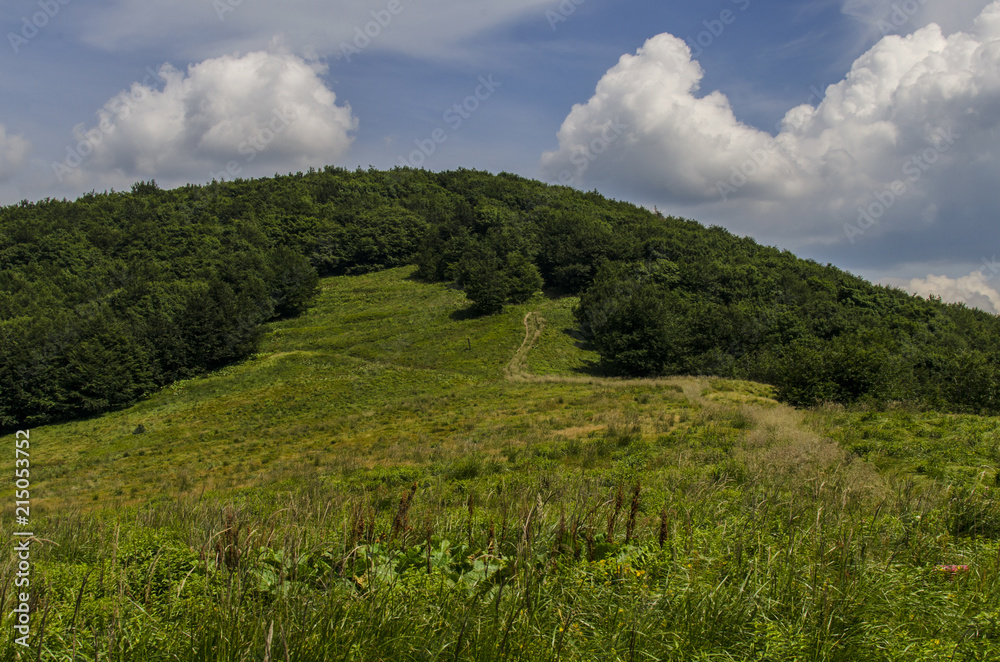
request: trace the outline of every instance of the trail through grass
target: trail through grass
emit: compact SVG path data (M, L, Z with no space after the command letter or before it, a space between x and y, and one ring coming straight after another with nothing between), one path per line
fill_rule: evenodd
M539 298L495 317L469 318L461 292L412 280L409 268L326 281L316 308L299 318L275 323L254 360L165 389L126 411L32 431L32 525L41 542L34 545L33 624L48 610L41 659L75 660L770 660L988 660L1000 657L1000 506L995 496L997 419L923 413L793 409L775 401L767 385L703 377L625 381L600 374L595 355L572 330L572 299ZM12 589L1 594L0 660L16 659L11 627ZM17 559L9 557L0 580L10 587Z

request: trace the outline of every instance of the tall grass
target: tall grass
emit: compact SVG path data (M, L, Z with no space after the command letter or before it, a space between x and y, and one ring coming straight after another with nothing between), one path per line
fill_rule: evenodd
M959 512L949 490L915 490L912 483L887 481L879 500L858 495L848 480L792 484L748 471L743 481L695 482L682 489L659 489L654 475L632 485L570 475L489 478L457 491L448 481L416 483L390 493L331 493L318 484L293 494L219 502L182 497L162 505L99 515L69 514L40 524L58 544L37 546L35 623L47 609L44 659L109 660L375 660L615 659L854 660L997 659L1000 559L994 539L957 534L956 518L975 518L981 510ZM11 632L12 591L2 601L4 633ZM0 657L15 660L15 645L7 638ZM969 567L957 573L938 569L946 563ZM9 584L13 569L8 563L1 580Z
M0 660L121 661L522 660L1000 660L1000 508L996 496L997 419L834 409L799 412L773 402L768 386L699 378L624 383L594 375L588 352L561 328L573 302L543 299L493 319L454 320L461 293L408 281L404 269L350 279L327 279L319 307L299 319L275 324L260 357L207 378L181 383L124 412L33 431L33 529L44 540L33 544L31 649L13 644L14 564L0 561ZM523 346L525 315L536 307L550 323ZM502 379L513 355L521 382Z

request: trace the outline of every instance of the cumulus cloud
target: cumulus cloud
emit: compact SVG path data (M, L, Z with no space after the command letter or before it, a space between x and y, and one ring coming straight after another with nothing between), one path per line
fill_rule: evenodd
M210 178L227 179L333 163L345 156L358 123L349 105L337 105L335 95L320 78L323 68L286 52L257 51L241 56L225 56L202 61L182 73L167 64L111 99L98 111L97 125L76 127L64 160L52 164L57 179L78 185L115 183L122 178L158 177L163 181L203 181Z
M545 8L558 5L559 0L439 0L430 3L417 0L354 0L350 2L330 2L326 0L290 0L280 3L251 3L246 0L105 0L94 7L81 25L81 37L92 46L114 51L157 45L166 46L196 57L215 55L204 49L218 46L221 37L231 49L252 50L270 42L275 34L283 35L287 46L296 52L312 52L322 56L339 54L341 42L352 44L359 29L373 35L371 49L398 51L411 55L441 57L460 57L461 45L472 37L535 12L543 22ZM373 20L382 24L368 28Z
M976 259L984 234L994 235L1000 204L995 192L1000 166L1000 1L983 9L968 31L947 35L934 23L903 36L887 35L856 60L842 81L828 87L818 106L802 105L789 110L773 133L738 122L726 96L720 92L700 93L703 71L685 43L668 33L652 37L634 54L626 54L603 77L587 103L574 106L557 133L559 148L543 154L541 164L545 178L582 187L610 187L678 213L685 213L797 249L819 246L841 256L871 254L884 262L887 255L901 263L946 259L956 263ZM919 231L926 241L911 239Z
M757 193L762 185L768 188L790 170L785 158L765 158L776 149L770 134L737 122L726 96L717 91L701 97L696 96L703 73L701 66L691 59L690 50L682 40L665 33L649 39L636 55L625 55L598 83L595 95L584 105L575 105L558 133L560 150L543 154L542 163L546 175L563 183L601 181L620 176L645 189L668 195L671 199L687 202L713 200L718 194L717 183L730 176L731 168L756 154L765 171L746 192Z
M0 123L0 183L12 178L25 164L31 148L29 141L23 135L8 135L4 126Z
M916 28L933 22L939 25L946 31L953 32L969 25L980 13L987 2L983 0L844 0L841 7L843 13L856 19L868 28L868 33L880 36L891 34L905 34Z
M994 314L1000 313L1000 292L995 281L995 271L989 273L979 270L957 279L929 274L926 278L917 278L895 284L912 293L923 297L936 296L948 303L964 302L969 305Z

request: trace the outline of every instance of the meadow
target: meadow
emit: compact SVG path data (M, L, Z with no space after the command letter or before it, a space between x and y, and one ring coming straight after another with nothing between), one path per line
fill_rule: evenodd
M493 316L475 316L460 289L419 282L409 266L371 274L323 279L317 304L297 318L270 323L258 353L248 361L166 387L125 410L31 430L32 633L28 649L14 643L15 556L6 557L0 580L0 660L531 660L991 660L1000 658L1000 478L1000 419L899 408L789 407L765 384L705 377L620 380L602 373L597 353L574 331L574 297L537 296ZM4 504L3 533L12 541L14 503ZM13 434L0 441L13 450Z

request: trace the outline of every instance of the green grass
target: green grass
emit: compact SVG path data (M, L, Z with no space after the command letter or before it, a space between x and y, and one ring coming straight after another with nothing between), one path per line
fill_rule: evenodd
M544 302L546 305L537 307L544 310L544 316L547 322L538 345L532 349L528 356L527 364L531 373L539 375L601 375L598 353L590 347L582 337L572 313L572 309L579 299L575 297L567 297Z
M533 308L556 319L569 308L567 301L542 299L492 317L463 319L464 294L445 286L422 284L407 278L408 270L399 269L357 278L326 279L318 305L302 317L272 325L257 357L205 377L175 384L132 408L93 419L39 429L34 434L39 461L33 480L39 511L77 506L84 502L138 503L165 494L190 493L227 494L235 488L327 478L345 471L401 463L426 464L432 455L445 464L487 439L486 452L497 453L503 448L560 439L559 430L589 426L599 430L620 400L621 389L554 383L510 383L503 379L503 369L524 337L523 314ZM666 400L672 412L694 406L654 386L639 389L647 402L630 407L652 432L671 429L662 419L671 415L657 406ZM561 360L570 375L576 366L566 351L565 334L548 324L543 342L528 355L548 356L550 368ZM146 432L133 434L139 424Z
M966 482L983 478L1000 483L997 477L1000 466L1000 419L980 416L901 411L848 411L835 409L816 413L815 426L853 452L887 470L895 470L955 482Z
M326 279L317 305L304 316L272 325L258 355L243 364L169 387L129 409L92 419L31 430L32 528L42 541L32 547L33 645L43 644L43 660L93 660L991 660L1000 656L1000 503L995 499L998 419L928 413L793 409L775 402L767 385L717 379L614 380L601 376L594 354L571 333L573 300L541 297L493 317L469 318L461 291L411 280L409 268L357 277ZM17 660L11 627L13 556L2 572L0 660ZM534 310L546 321L514 381L504 372L525 338L525 315ZM5 531L12 531L12 507L6 507ZM939 566L969 566L952 574Z

